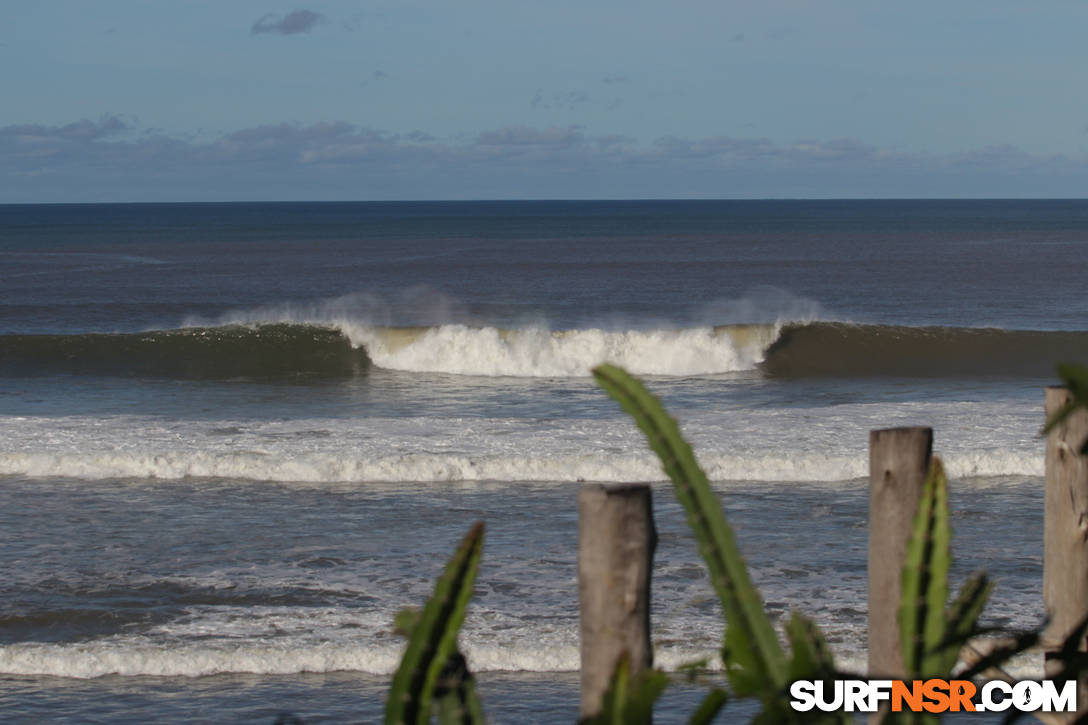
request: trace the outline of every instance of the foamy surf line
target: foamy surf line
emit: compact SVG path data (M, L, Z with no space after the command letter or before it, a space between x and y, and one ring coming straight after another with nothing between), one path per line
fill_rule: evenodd
M120 646L110 642L76 644L19 644L0 647L0 674L21 676L52 676L87 679L111 675L129 676L194 677L233 673L273 675L351 671L380 675L392 675L404 650L402 645L351 645L327 643L307 646L246 644L229 646L187 645L174 646L138 645ZM465 644L464 649L471 668L478 672L570 672L579 670L580 653L576 644L513 647ZM712 663L718 660L713 650L671 649L655 650L655 664L666 669L677 669L686 663L705 659Z
M53 676L87 679L111 675L129 676L194 677L233 673L273 675L351 671L390 676L395 670L402 653L403 646L325 644L306 646L237 645L233 646L184 645L171 647L148 645L123 646L92 642L79 644L22 644L0 647L0 673L21 676ZM464 648L471 668L478 672L569 672L578 670L580 657L577 645L544 645L537 647L503 647L467 644ZM667 670L675 670L692 661L706 660L711 669L720 669L720 662L712 650L657 648L654 663Z
M61 454L0 453L0 475L67 478L91 480L124 479L179 480L193 478L207 478L281 482L341 483L544 482L590 482L613 483L667 480L657 460L648 456L634 458L617 454L581 454L561 456L481 456L409 454L361 459L348 454L330 457L316 455L286 456L239 452L218 454L169 452L132 454L93 453ZM740 456L704 452L699 460L713 481L800 482L833 482L867 477L868 457L818 454ZM950 477L1043 476L1043 461L1040 455L996 451L944 455Z
M664 473L635 425L616 410L613 417L557 419L518 418L400 417L175 420L153 416L0 416L0 475L89 479L161 479L208 478L292 482L445 482L468 481L527 482L619 482L664 480ZM932 425L938 435L937 449L953 476L1043 475L1042 441L1032 438L1041 416L1030 401L842 404L833 407L702 410L684 415L683 430L711 479L722 481L840 481L867 477L869 430L908 425Z
M395 673L403 646L322 644L305 647L258 645L211 646L205 645L158 646L150 645L124 646L90 642L78 644L19 644L0 647L0 674L11 676L51 676L78 679L90 679L107 676L150 677L199 677L223 674L286 675L346 671L387 676ZM469 666L474 672L575 672L579 670L580 655L577 645L550 645L531 648L466 644L464 648ZM654 647L654 666L674 672L693 662L705 661L708 671L721 671L721 664L717 653L709 649ZM1019 677L1038 677L1041 673L1040 657L1033 655L1021 655L1013 660L1008 670ZM865 652L836 652L836 662L846 670L864 671Z

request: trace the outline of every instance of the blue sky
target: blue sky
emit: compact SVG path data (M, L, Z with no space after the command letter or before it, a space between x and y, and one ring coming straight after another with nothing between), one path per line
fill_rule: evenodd
M918 1L910 3L783 0L649 3L638 0L467 0L384 2L241 0L5 0L6 22L0 33L0 202L304 199L892 197L1064 197L1088 195L1088 2Z

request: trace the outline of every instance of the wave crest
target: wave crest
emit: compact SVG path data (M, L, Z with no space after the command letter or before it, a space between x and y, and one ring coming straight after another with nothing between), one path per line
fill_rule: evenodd
M636 374L671 376L709 375L754 369L777 332L772 325L752 326L707 327L667 330L635 330L611 331L596 329L553 331L541 328L518 329L476 328L463 325L447 325L425 328L383 328L349 325L343 329L351 341L366 348L369 357L377 367L397 370L468 375L566 378L589 376L594 366L606 361L621 365Z
M450 324L422 327L387 327L342 320L319 322L262 322L120 334L0 335L0 373L17 375L50 373L146 376L201 379L278 379L345 378L366 374L371 365L397 371L480 376L567 378L589 376L594 365L606 362L622 365L635 374L686 377L758 370L765 376L783 378L905 376L914 377L1049 377L1055 362L1088 359L1088 331L1024 331L983 328L914 327L826 322L710 326L666 329L597 329L551 330L541 327L511 329Z

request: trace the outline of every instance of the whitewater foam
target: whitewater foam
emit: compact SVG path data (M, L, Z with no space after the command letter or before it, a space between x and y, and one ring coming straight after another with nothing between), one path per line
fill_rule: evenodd
M251 643L242 646L161 645L146 644L141 646L96 642L78 644L22 644L0 647L0 672L10 675L46 675L75 678L93 678L108 675L137 676L180 676L195 677L225 673L290 674L310 672L354 671L387 675L394 671L401 652L396 647L352 646L329 644L302 649L291 643L276 646Z
M606 362L622 365L635 374L670 376L712 375L754 369L763 359L764 350L776 339L782 323L748 324L651 329L595 329L553 330L542 324L513 328L452 323L406 327L391 326L392 309L378 297L356 294L308 303L290 303L229 312L213 320L195 317L185 320L185 326L228 325L256 325L274 323L318 325L339 329L354 346L365 349L370 360L379 367L393 370L468 375L560 378L589 376L593 366ZM454 301L427 297L425 318L450 319ZM405 301L405 308L413 309L419 300Z
M0 417L0 474L40 477L178 479L200 477L272 481L331 482L597 481L602 482L662 481L665 474L627 418L581 419L482 418L396 418L168 421L143 416ZM1039 419L1035 406L1013 402L960 403L843 404L835 407L705 411L685 416L684 429L711 479L722 481L840 481L866 477L868 430L881 427L930 424L937 430L937 446L952 476L1042 475L1042 443L1032 436Z
M754 369L762 359L763 350L776 336L775 326L764 326L755 334L742 327L733 335L728 328L705 327L673 330L635 330L613 331L594 329L556 331L540 328L505 330L493 327L476 328L463 325L444 325L425 329L412 336L397 333L393 330L343 322L340 327L353 344L364 347L372 362L379 367L395 370L493 376L544 377L589 377L594 366L606 362L622 365L635 374L671 376L710 375Z
M34 643L0 646L0 674L19 676L50 676L85 679L107 676L197 677L221 674L283 675L348 671L387 676L395 672L403 650L403 645L350 645L328 642L300 648L295 642L272 645L253 642L212 645L122 645L110 643L92 642L77 644L46 644ZM463 646L470 669L477 672L578 672L580 655L576 644L503 647L469 644ZM710 672L722 669L717 653L713 649L671 646L654 648L654 664L667 671L676 671L693 662L703 661ZM1041 658L1035 655L1023 655L1014 660L1009 670L1022 678L1041 676ZM864 672L865 651L836 652L836 662L846 671Z
M107 643L64 644L20 644L0 647L0 673L8 675L43 675L85 679L111 675L131 676L196 677L228 673L271 675L349 671L390 676L395 670L404 648L399 645L350 645L326 643L304 647L291 643L276 646L248 642L242 645L118 645ZM464 650L470 667L477 672L569 672L579 670L579 653L577 644L529 646L516 648L466 644ZM666 669L676 669L685 664L703 659L713 662L716 658L713 650L669 648L655 651L655 664Z

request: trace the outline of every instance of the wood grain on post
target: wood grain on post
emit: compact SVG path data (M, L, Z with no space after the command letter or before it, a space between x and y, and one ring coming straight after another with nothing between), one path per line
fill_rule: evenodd
M868 668L871 677L894 677L906 675L900 637L898 618L902 571L907 547L932 454L933 431L929 426L875 430L870 432L870 491L868 569Z
M1080 454L1079 449L1088 437L1088 414L1081 408L1049 433L1046 440L1045 470L1046 474L1045 502L1043 587L1045 609L1050 619L1043 640L1044 650L1051 651L1057 649L1061 642L1088 614L1088 457ZM1047 387L1045 398L1045 412L1048 419L1072 399L1069 391L1061 387ZM1078 700L1082 713L1088 701L1088 693L1082 680ZM1052 674L1058 665L1054 662L1055 667L1047 666L1048 673ZM1083 641L1080 649L1086 649Z
M652 666L649 616L651 568L656 539L652 510L651 490L648 485L607 485L592 484L583 486L579 492L579 523L578 564L581 648L581 713L583 717L596 715L620 656L627 653L632 674Z

